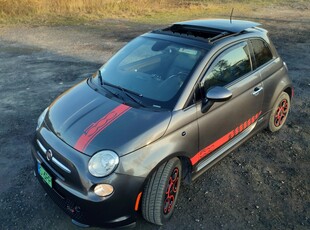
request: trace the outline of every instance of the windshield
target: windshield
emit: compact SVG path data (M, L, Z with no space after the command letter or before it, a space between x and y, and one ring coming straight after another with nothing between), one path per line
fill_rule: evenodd
M144 37L138 37L129 43L108 61L100 70L103 84L116 86L112 90L120 89L135 93L135 97L138 97L145 104L150 107L171 109L175 104L181 92L189 78L194 68L199 62L205 54L205 50L199 48L177 43L170 41Z

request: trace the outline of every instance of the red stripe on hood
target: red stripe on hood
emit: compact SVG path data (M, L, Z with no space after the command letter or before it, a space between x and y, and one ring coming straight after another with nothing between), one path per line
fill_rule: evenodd
M84 132L79 138L74 147L76 149L82 152L83 152L96 136L121 116L128 111L131 107L127 106L128 105L121 104L115 108L110 112L101 118L97 121L93 123L84 130Z

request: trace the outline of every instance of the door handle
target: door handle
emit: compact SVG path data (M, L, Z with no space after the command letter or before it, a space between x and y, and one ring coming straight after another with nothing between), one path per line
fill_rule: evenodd
M254 88L254 92L251 94L254 96L258 96L263 89L263 87L259 86L261 87L256 87Z

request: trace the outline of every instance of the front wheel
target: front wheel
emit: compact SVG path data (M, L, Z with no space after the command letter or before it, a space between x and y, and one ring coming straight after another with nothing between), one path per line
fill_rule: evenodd
M271 132L275 132L282 128L287 118L290 107L290 99L289 95L285 92L282 92L278 98L272 110L269 120L269 124L268 128Z
M182 169L180 160L177 158L173 158L163 164L153 173L146 186L143 193L142 202L142 214L145 219L150 222L159 225L163 225L172 215L177 199L180 187Z

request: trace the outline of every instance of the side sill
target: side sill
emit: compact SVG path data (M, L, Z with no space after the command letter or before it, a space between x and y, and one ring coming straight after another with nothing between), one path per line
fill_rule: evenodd
M244 139L250 135L250 134L256 126L258 122L255 122L247 128L241 133L236 137L218 149L213 152L212 155L203 160L197 165L196 170L192 173L194 173L192 180L194 180L207 170L207 169L211 167L221 159L228 154L230 149L237 145Z

